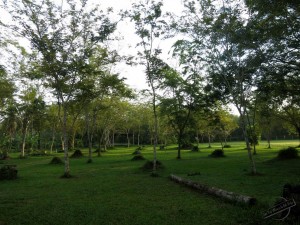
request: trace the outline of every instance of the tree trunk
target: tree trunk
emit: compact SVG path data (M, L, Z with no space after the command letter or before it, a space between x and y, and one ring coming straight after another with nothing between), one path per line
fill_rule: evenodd
M100 157L101 157L101 145L103 134L101 136L101 132L99 132L98 148L98 152L97 156Z
M135 136L133 131L132 139L133 147L135 144Z
M25 158L25 153L26 139L28 127L26 123L24 130L23 129L22 142L22 154L21 152L23 158L24 156Z
M130 141L129 134L129 130L126 130L127 142L127 146L129 149L130 145Z
M38 129L38 139L37 143L38 141L37 145L38 144L37 148L40 152L41 148L41 133Z
M140 126L139 124L138 135L137 139L138 143L137 143L139 147L140 145Z
M199 133L198 128L196 134L197 147L199 150L199 143L200 145L199 137Z
M300 148L300 127L297 128L298 135L299 145L298 145Z
M63 135L61 137L61 146L63 153L65 151L65 147Z
M251 173L255 175L256 173L257 175L256 166L254 160L252 156L251 148L249 140L246 129L243 119L242 120L242 128L246 145L247 150L249 159L250 161Z
M92 145L91 140L92 142L91 138L92 139L90 131L90 127L89 116L87 112L86 115L86 126L88 141L88 150L89 148L88 155L89 153L88 158L89 158L88 161L90 164L92 161Z
M113 129L112 134L112 147L116 146L115 145L115 131Z
M267 139L268 145L268 149L271 149L271 143L270 145L271 137L271 132L269 128L268 130Z
M208 138L209 144L208 148L211 148L211 136L212 135L208 134Z
M180 177L171 174L170 177L172 180L178 183L183 184L194 189L202 191L217 197L220 197L227 200L237 203L242 203L248 205L253 205L256 203L256 199L252 197L242 195L231 192L217 188L213 187L209 187L205 185L194 182L190 180L186 180Z
M67 126L67 116L66 107L63 103L63 131L64 153L64 157L65 169L63 177L67 178L71 177L70 173L70 169L68 153L68 143Z
M182 139L182 135L180 131L178 138L178 150L177 159L181 159L181 151Z
M153 162L153 172L155 173L157 169L157 151L158 135L158 117L156 109L156 97L154 89L153 90L153 104L154 120L154 132L153 149L153 153L154 157Z
M53 149L55 138L55 134L53 129L52 134L52 136L50 149L51 155L53 151Z

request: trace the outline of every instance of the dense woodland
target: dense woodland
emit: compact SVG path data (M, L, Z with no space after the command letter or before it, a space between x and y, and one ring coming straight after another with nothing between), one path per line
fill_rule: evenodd
M2 1L1 6L9 15L9 22L1 17L0 52L0 147L2 157L6 157L12 152L19 151L22 157L35 152L44 152L63 151L65 156L65 175L69 176L70 170L68 161L69 151L79 148L89 148L90 158L96 149L100 153L108 148L117 145L143 145L150 144L154 145L154 162L156 162L156 151L166 145L173 143L178 143L178 153L177 158L181 158L180 149L190 148L204 142L218 141L224 146L228 140L244 140L251 164L252 172L256 173L255 163L252 157L255 152L255 147L262 138L269 141L270 148L272 139L300 138L300 54L300 3L294 0L264 1L252 0L238 1L222 0L181 1L185 8L180 16L163 10L163 1L145 1L134 3L131 10L119 12L99 7L92 8L86 0L50 1L25 1ZM118 23L125 20L133 24L140 42L133 44L138 52L134 55L120 55L112 43L118 42ZM126 83L121 73L114 73L112 69L116 64L125 62L130 66L143 65L149 90L133 90ZM172 58L178 62L178 67L172 67L162 56L162 50L158 43L163 40L174 40L173 48L169 49ZM239 114L234 116L229 109L233 106Z

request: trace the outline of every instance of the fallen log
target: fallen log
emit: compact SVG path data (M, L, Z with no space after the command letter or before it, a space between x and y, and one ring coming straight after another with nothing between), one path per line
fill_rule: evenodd
M256 203L256 199L252 197L242 195L224 190L214 187L210 187L206 185L195 182L190 180L184 179L178 176L171 174L170 176L171 180L172 180L178 183L183 184L194 189L199 190L217 197L220 197L224 199L228 200L232 202L245 204L248 205L253 205Z

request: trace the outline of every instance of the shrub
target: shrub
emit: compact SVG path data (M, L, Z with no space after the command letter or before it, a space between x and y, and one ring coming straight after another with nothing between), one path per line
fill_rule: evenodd
M146 159L140 154L135 155L131 160L133 161L144 160Z
M57 164L55 165L59 164L63 164L63 160L62 162L61 158L57 157L53 157L50 163L51 164Z
M16 179L17 177L18 170L16 169L16 165L5 165L0 168L0 180L9 180Z
M149 160L143 165L142 169L145 170L152 170L153 168L153 161L149 161ZM162 163L161 162L157 160L156 163L157 170L158 169L162 169L163 167Z
M278 159L282 160L289 159L293 159L298 158L298 150L296 148L292 147L288 147L287 149L283 149L278 152Z
M199 150L199 147L197 146L193 146L191 150L191 151L196 152L200 151Z
M49 156L49 153L48 155L46 151L32 151L34 152L30 153L30 156Z
M131 154L136 155L140 155L141 153L141 151L137 149Z
M231 145L227 144L226 144L222 147L225 148L231 148Z
M222 149L217 149L213 151L210 156L215 158L224 157L225 157L224 152Z
M78 149L76 150L75 151L72 155L71 158L79 158L83 157L83 155L81 151L81 150Z

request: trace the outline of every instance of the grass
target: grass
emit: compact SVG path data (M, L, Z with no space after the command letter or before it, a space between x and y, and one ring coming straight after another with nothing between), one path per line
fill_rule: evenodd
M222 158L212 158L208 156L214 149L220 148L220 144L214 144L209 150L206 144L200 145L200 152L182 151L182 160L176 160L177 152L173 145L158 151L158 158L163 164L165 168L158 172L159 177L151 177L149 172L139 169L146 161L131 161L133 152L136 147L129 148L117 148L104 153L98 158L95 152L92 164L86 164L87 158L77 159L70 159L71 173L75 178L65 179L58 178L63 174L64 166L48 164L54 156L32 157L25 159L19 159L17 154L11 154L12 159L3 163L8 164L16 164L20 175L17 180L0 182L0 225L9 224L52 224L101 224L112 225L116 224L145 225L157 224L162 225L226 224L282 224L282 222L262 219L263 214L274 202L276 197L281 195L283 185L287 183L300 184L300 159L283 161L273 160L282 147L296 146L299 142L287 141L273 142L272 149L267 149L267 143L262 143L257 150L258 155L254 156L258 171L263 175L259 176L248 176L250 166L244 144L240 142L230 142L231 148L224 150L226 157ZM221 200L189 189L171 182L168 177L172 173L208 185L258 198L258 205L251 208L230 203ZM141 151L144 157L149 160L153 159L152 147L147 147ZM192 173L200 173L196 176L187 176ZM62 153L53 155L62 158ZM87 151L83 150L84 155L87 155Z

